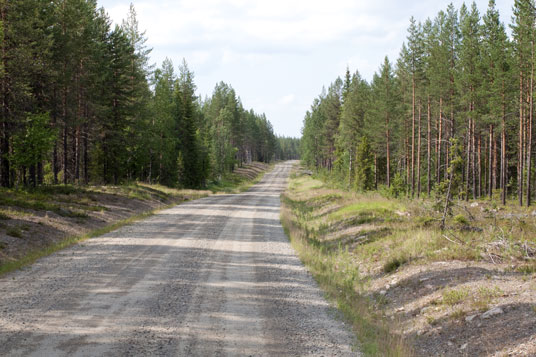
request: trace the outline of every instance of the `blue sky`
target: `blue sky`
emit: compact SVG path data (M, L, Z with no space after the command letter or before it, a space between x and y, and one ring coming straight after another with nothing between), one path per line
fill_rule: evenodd
M136 9L141 29L146 31L149 47L153 48L151 59L158 67L167 56L177 67L184 57L194 74L199 96L210 95L216 83L222 81L231 84L241 98L243 105L260 113L265 112L278 135L301 136L302 121L314 98L338 76L343 76L347 65L353 73L356 69L369 81L387 54L394 63L405 38L410 16L414 16L419 21L435 17L438 11L446 8L449 2L436 0L419 1L371 0L179 0L98 0L99 5L104 7L114 22L119 23L126 16L131 1ZM512 1L496 0L503 22L510 24ZM481 14L486 11L488 0L476 1ZM463 1L452 1L458 9Z

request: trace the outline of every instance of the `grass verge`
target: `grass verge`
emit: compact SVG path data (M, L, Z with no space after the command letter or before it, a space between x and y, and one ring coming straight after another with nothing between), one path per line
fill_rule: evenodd
M355 332L358 337L358 344L357 348L367 356L406 356L410 354L410 349L399 335L392 333L389 326L393 322L387 322L379 311L373 307L375 302L360 293L363 283L360 277L358 265L349 252L340 245L337 249L328 248L315 238L316 230L310 230L307 224L307 219L300 218L296 210L292 210L292 200L283 194L282 204L281 221L284 228L300 258L312 274L319 285L326 293L329 299L336 303L338 308L352 325Z
M247 190L255 184L261 181L265 173L271 170L275 164L262 164L258 163L255 165L245 166L244 168L240 168L237 172L227 174L218 181L211 182L208 186L207 189L216 194L217 193L233 194L243 192Z

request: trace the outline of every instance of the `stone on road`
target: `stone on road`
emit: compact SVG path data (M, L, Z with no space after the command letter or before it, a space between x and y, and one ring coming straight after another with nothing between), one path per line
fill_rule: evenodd
M352 351L353 338L348 328L338 320L323 295L290 246L280 223L280 194L285 188L292 164L284 163L276 166L261 182L242 194L213 196L183 204L161 212L147 219L66 249L40 260L31 267L0 277L0 356L106 356L129 355L185 356L300 355L346 356L359 354Z

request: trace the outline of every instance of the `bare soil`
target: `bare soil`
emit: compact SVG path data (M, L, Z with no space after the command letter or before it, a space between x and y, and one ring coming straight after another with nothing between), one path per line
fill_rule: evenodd
M211 192L182 191L181 194L165 195L158 194L149 187L140 186L140 190L144 193L143 198L134 198L121 187L106 186L108 187L92 187L82 188L68 195L57 194L48 196L45 203L58 205L60 207L57 211L30 209L13 206L0 205L7 219L0 220L0 264L19 258L32 251L44 248L71 236L78 236L145 212L161 208L173 203L178 203L195 198L207 195Z
M528 276L512 271L510 265L481 262L441 261L420 265L410 265L399 268L395 273L370 275L370 286L367 290L370 295L381 302L387 319L397 322L395 331L403 335L410 341L418 356L536 356L536 282L533 275ZM461 295L460 301L456 303L445 301L445 296L453 292ZM484 314L494 308L498 313L489 317Z

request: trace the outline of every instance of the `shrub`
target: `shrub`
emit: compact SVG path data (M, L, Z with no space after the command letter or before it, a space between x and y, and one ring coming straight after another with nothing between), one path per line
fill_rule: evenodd
M383 272L388 273L392 272L396 270L401 266L409 261L409 259L404 255L399 255L401 256L396 256L391 258L385 263L383 267Z

